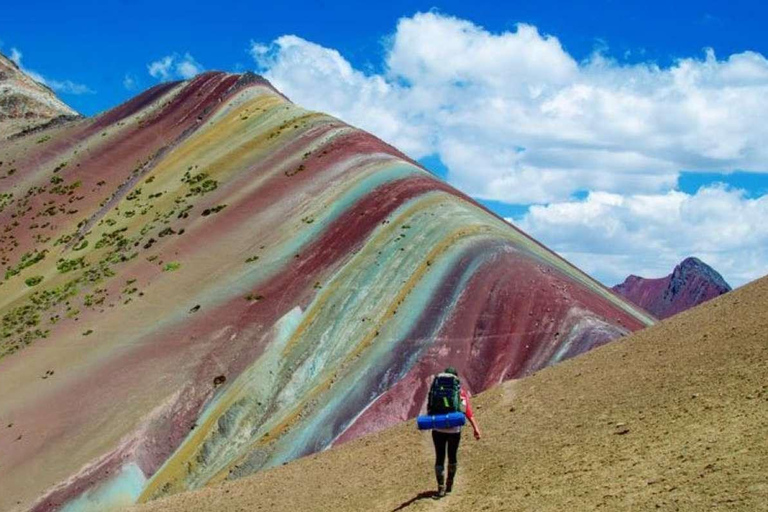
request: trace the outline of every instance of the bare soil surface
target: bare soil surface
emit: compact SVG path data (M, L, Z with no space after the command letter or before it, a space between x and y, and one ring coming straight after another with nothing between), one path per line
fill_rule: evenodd
M466 428L460 449L457 482L453 495L434 501L433 451L429 434L416 431L414 421L250 477L160 500L135 508L141 511L366 511L508 510L513 511L622 510L723 510L768 511L768 278L764 278L633 335L518 381L507 382L478 396L472 401L484 436L476 442Z

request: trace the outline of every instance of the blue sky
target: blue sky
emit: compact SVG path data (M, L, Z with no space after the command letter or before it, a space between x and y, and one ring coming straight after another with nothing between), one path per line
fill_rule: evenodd
M432 2L410 1L367 2L363 13L358 2L309 1L305 2L259 2L229 1L204 7L188 1L107 0L91 2L6 2L0 14L0 49L7 54L13 46L23 52L25 66L59 80L68 79L87 86L96 94L61 94L67 103L88 116L113 106L133 95L122 86L126 72L134 74L145 88L155 82L146 74L146 64L172 52L188 51L208 69L254 68L248 53L250 40L269 41L288 33L340 51L356 68L380 70L384 39L390 34L399 18L432 9L469 20L491 31L510 30L519 22L534 24L543 32L557 36L567 51L578 59L587 57L595 48L607 46L611 55L627 61L654 61L663 65L711 47L722 55L751 50L768 55L768 34L764 23L768 16L768 4L757 1L646 1L642 2L604 1L469 2L463 1Z
M681 258L695 254L716 267L736 286L768 273L768 130L762 121L768 114L768 33L763 29L768 10L763 2L576 1L570 2L369 2L362 10L357 2L229 2L202 7L189 2L106 1L94 2L13 2L0 12L0 51L19 59L23 67L42 76L69 105L89 116L116 105L161 80L182 78L200 70L259 71L301 105L332 113L387 140L606 283L613 284L629 273L652 276L664 275Z

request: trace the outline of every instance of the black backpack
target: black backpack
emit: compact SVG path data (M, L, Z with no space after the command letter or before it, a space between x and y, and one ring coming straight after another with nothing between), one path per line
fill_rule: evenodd
M447 373L439 373L434 379L430 388L427 407L427 414L432 415L436 415L445 414L453 412L463 412L460 393L461 389L460 381L457 376Z

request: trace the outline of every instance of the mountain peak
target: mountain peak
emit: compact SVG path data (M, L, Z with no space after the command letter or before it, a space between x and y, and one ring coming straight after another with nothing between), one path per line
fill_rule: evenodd
M60 119L69 119L80 116L77 112L60 100L50 88L34 79L26 73L11 59L0 53L0 139L35 129Z
M718 272L698 258L694 257L688 257L678 264L668 276L661 278L644 278L633 275L628 276L623 283L613 287L614 291L647 310L659 318L666 318L731 290L730 286Z
M672 277L677 276L684 278L689 275L694 274L704 276L716 286L727 291L731 290L730 286L721 275L713 268L696 257L688 257L675 267Z

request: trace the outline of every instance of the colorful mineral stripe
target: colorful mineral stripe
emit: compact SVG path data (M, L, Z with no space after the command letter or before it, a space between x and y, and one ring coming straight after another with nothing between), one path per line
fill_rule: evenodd
M2 142L0 146L0 278L0 421L0 510L105 510L243 475L305 455L418 415L432 374L451 364L472 393L575 355L653 322L648 316L380 140L331 117L298 108L256 75L205 73L188 82L159 85L97 118L77 120Z

